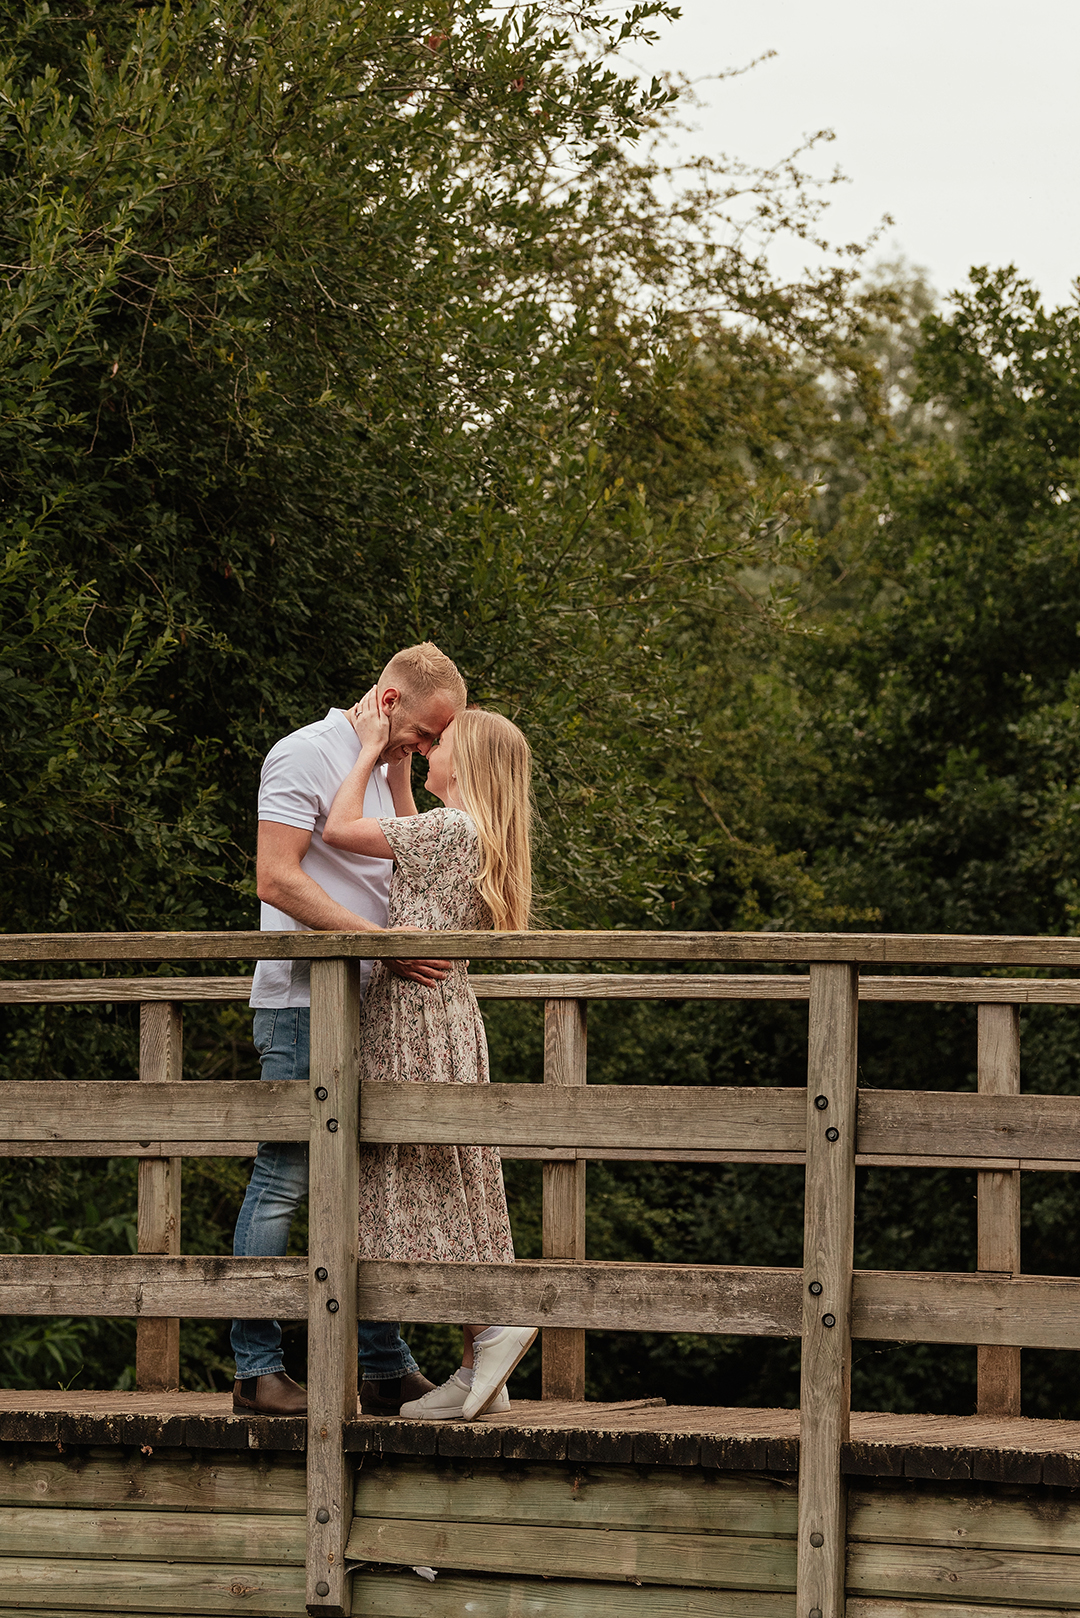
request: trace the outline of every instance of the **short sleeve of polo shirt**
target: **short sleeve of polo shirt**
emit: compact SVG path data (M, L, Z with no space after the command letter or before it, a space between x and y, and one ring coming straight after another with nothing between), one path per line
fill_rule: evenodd
M329 807L324 801L326 789L326 763L319 749L309 738L299 733L283 738L267 755L261 774L258 801L258 819L313 832L319 816L326 813Z

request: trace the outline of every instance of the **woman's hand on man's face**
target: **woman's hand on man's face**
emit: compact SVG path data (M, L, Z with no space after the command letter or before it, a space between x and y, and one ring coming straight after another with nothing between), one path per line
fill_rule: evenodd
M359 702L345 711L363 749L376 749L381 753L388 744L390 736L390 717L383 712L379 703L377 686L373 686Z

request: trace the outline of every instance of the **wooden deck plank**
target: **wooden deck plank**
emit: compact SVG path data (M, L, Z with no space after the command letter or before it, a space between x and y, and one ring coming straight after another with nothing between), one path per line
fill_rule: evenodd
M196 1450L295 1451L304 1448L306 1424L303 1418L232 1416L230 1395L181 1391L155 1394L0 1389L0 1442L153 1447ZM735 1470L790 1470L797 1452L798 1410L731 1407L514 1401L509 1412L470 1425L477 1439L483 1430L498 1437L510 1433L519 1450L511 1458L545 1460L542 1434L564 1433L569 1461L631 1464L634 1438L643 1434L688 1435L701 1443L700 1465ZM843 1465L850 1476L930 1476L918 1469L928 1457L960 1456L974 1479L987 1456L1000 1460L994 1481L1080 1486L1080 1422L1011 1418L854 1412ZM453 1437L471 1424L401 1421L359 1417L346 1425L346 1444L352 1452L449 1455ZM530 1448L529 1434L542 1437Z

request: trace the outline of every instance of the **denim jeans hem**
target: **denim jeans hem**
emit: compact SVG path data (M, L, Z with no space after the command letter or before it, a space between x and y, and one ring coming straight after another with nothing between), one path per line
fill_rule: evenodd
M397 1380L420 1369L410 1355L410 1363L404 1366L397 1372L366 1372L361 1364L361 1379L365 1382L370 1383Z
M284 1363L279 1359L278 1363L261 1369L241 1373L237 1366L235 1381L244 1381L266 1375L284 1374Z

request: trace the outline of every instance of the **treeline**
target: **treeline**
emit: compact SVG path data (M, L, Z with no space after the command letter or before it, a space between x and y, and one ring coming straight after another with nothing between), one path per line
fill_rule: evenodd
M666 8L639 5L615 31L598 9L446 7L218 2L19 10L0 67L0 443L3 930L241 927L253 922L254 789L261 755L281 733L357 696L395 645L430 635L461 662L475 699L501 707L526 727L539 756L543 911L552 925L1070 932L1078 899L1072 832L1077 771L1077 312L1047 312L1011 271L979 272L944 310L901 268L867 279L854 258L785 286L766 267L770 233L816 234L816 199L798 170L667 173L656 151L671 93L625 76L612 54L653 27ZM591 1166L589 1251L595 1256L798 1264L802 1189L797 1170ZM791 1007L594 1007L590 1075L595 1082L800 1083L805 1017ZM590 1392L725 1403L794 1401L798 1345L616 1336L593 1343ZM134 1242L134 1172L129 1162L6 1162L0 1220L7 1250L126 1251ZM857 1264L893 1268L974 1267L974 1177L877 1172L863 1176ZM865 1013L861 1051L868 1084L973 1086L974 1021L967 1011L875 1007ZM129 1013L6 1012L3 1076L39 1079L130 1074L136 1046ZM11 1385L131 1385L132 1330L113 1322L9 1321L0 1376ZM855 1365L858 1404L969 1409L973 1350L873 1351ZM246 1166L191 1160L185 1165L184 1248L226 1252ZM1027 1176L1025 1268L1070 1274L1076 1204L1066 1176ZM254 1075L245 1014L233 1008L188 1017L189 1072L202 1077ZM1065 1091L1076 1086L1072 1016L1043 1008L1024 1026L1026 1087ZM540 1036L527 1007L488 1010L495 1065L506 1079L536 1076ZM182 1341L186 1385L223 1386L230 1374L223 1332L191 1322ZM538 1249L538 1181L531 1165L508 1165L520 1252ZM1051 1356L1030 1355L1025 1380L1032 1413L1074 1413ZM415 1333L432 1373L448 1352L448 1334Z

